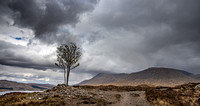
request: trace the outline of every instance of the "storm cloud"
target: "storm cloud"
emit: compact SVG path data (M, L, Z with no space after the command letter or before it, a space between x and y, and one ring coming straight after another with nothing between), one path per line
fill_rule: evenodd
M200 35L199 37L200 29L200 14L197 12L200 10L199 1L197 0L192 1L182 0L168 1L162 0L158 1L154 0L122 0L124 1L117 0L114 2L110 0L106 1L102 0L99 5L99 7L95 9L93 16L89 17L93 24L94 25L99 25L93 29L101 32L96 36L98 37L99 35L104 36L104 40L100 40L93 45L88 47L88 51L90 56L94 55L91 62L88 62L89 66L103 69L104 67L99 66L98 64L104 64L106 70L110 68L116 72L131 72L144 69L149 67L158 66L169 67L181 69L196 73L199 73L200 63L199 53ZM76 29L92 32L92 30L84 29L87 23L83 23ZM93 49L97 48L100 50L95 50ZM90 57L87 58L90 60ZM95 51L89 52L93 50Z
M12 67L18 67L16 71L20 73L19 69L24 69L24 73L30 69L35 71L27 73L33 74L31 81L37 76L47 83L47 78L52 83L58 83L61 79L54 81L51 79L58 79L58 76L63 72L53 65L56 59L56 49L57 45L73 41L77 42L81 47L83 51L83 54L80 60L80 66L72 72L71 83L79 82L85 79L88 79L97 74L102 72L111 73L130 73L139 71L151 67L166 67L184 70L195 74L199 74L200 64L200 16L199 12L200 8L200 0L194 0L190 1L186 0L103 0L0 0L0 28L2 28L0 31L0 59L1 69L0 78L4 80L4 77L18 79L22 78L29 80L23 73L18 75L10 74L14 71L11 71ZM55 74L58 73L56 77L46 73L48 72ZM83 79L75 77L77 76L81 77L83 75ZM45 72L40 77L38 74ZM17 40L14 38L19 38L22 40Z
M56 68L53 62L53 59L55 54L54 52L47 54L49 55L41 54L39 53L41 52L37 52L33 50L30 50L30 48L27 48L23 46L17 45L16 45L3 41L0 40L0 49L1 47L0 54L0 64L4 65L15 66L27 68L31 68L40 69L47 70L45 69L52 68L52 69ZM32 47L31 49L33 49ZM47 48L46 49L47 51ZM41 55L38 55L39 54Z
M55 40L56 39L60 36L56 35L59 29L64 30L60 27L67 26L75 26L79 21L79 19L80 15L84 14L84 13L92 11L98 0L1 0L0 10L1 18L2 19L6 16L14 21L11 25L17 26L23 28L29 28L33 30L36 38L49 42L53 39L48 40L48 37L52 38L53 36ZM11 22L6 22L9 23Z

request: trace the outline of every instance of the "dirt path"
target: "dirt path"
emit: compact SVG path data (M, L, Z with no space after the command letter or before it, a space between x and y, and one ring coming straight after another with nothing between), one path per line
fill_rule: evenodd
M106 100L110 102L111 102L113 103L108 106L150 106L150 104L146 101L145 96L145 92L143 91L134 91L126 92L110 91L101 91L97 93L103 96L102 97Z
M120 101L115 104L112 105L115 106L113 105L117 106L150 106L150 105L145 99L145 92L143 91L134 91L130 92L119 92L121 93L117 92L121 95Z

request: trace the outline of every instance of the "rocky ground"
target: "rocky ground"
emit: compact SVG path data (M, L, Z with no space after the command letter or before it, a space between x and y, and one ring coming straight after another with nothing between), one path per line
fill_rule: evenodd
M170 87L166 89L147 89L146 92L146 98L151 104L156 105L174 106L200 106L200 84L198 83L190 83L188 84L181 85L174 87L170 88Z
M83 106L108 106L106 105L113 106L139 106L162 105L173 105L178 106L187 105L187 106L191 105L196 106L200 105L200 85L197 83L191 83L187 84L174 87L150 87L146 85L134 86L136 87L130 86L77 86L71 87L61 84L53 88L40 93L12 93L1 96L0 97L0 105L40 105L45 106L49 105L56 106L56 105L61 106L78 106L76 105Z

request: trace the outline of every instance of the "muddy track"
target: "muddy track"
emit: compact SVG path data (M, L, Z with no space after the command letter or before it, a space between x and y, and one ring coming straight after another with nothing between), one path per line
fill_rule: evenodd
M130 92L124 91L126 92L122 91L124 92L112 91L99 91L98 94L96 90L95 94L96 92L98 95L102 95L102 98L110 102L112 102L112 104L107 105L110 106L150 106L149 102L147 102L147 100L145 98L145 91L128 91Z
M120 93L121 97L120 101L115 104L112 105L115 106L113 105L117 106L150 106L150 104L146 101L145 96L145 92L143 91L134 91L130 92L122 92Z

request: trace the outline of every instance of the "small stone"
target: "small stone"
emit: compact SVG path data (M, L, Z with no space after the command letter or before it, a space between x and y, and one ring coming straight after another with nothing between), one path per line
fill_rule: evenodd
M194 87L196 88L200 88L200 84L199 84Z

